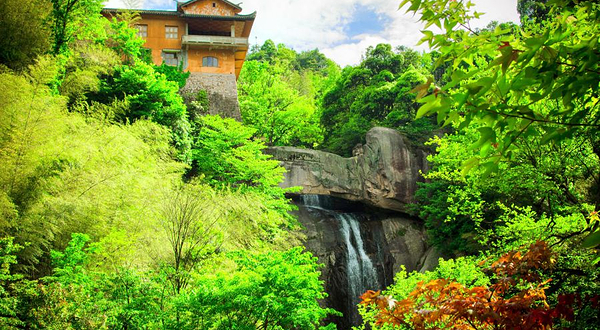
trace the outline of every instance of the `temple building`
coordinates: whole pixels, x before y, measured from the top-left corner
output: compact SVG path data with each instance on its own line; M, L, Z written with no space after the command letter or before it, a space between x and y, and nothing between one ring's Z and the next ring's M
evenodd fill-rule
M189 71L191 75L183 92L194 92L201 89L208 92L211 105L211 113L218 113L232 117L239 117L239 106L237 102L236 80L239 75L249 48L249 37L257 12L246 15L241 14L242 8L237 4L224 0L192 0L177 3L177 10L136 10L142 18L136 23L138 35L146 40L144 47L150 50L155 64L165 63L169 65L180 66L185 71ZM124 9L103 8L102 14L107 17L114 16Z

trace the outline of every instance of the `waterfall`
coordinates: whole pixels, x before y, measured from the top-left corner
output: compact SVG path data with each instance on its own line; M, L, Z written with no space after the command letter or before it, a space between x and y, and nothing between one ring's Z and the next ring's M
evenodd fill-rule
M377 289L379 286L377 272L371 260L364 250L364 244L360 230L360 224L357 218L353 214L347 213L338 213L334 216L340 223L340 230L346 246L347 252L347 275L349 296L349 302L353 307L358 304L360 295L369 289Z
M308 207L317 208L322 208L322 207L320 203L320 195L316 195L308 194L307 195L303 195L301 196L302 204Z
M318 237L321 242L328 241L332 248L328 251L337 251L333 259L328 277L330 306L342 312L344 316L336 322L341 329L348 329L361 323L361 319L357 307L361 295L367 290L376 290L381 289L378 270L375 266L382 267L383 259L379 242L371 242L372 235L381 235L377 232L373 232L373 224L367 225L363 224L363 229L368 230L369 236L363 236L361 229L362 210L354 204L327 196L306 194L299 196L300 205L306 216L318 221L311 223L313 231L319 228L326 231L328 236L320 236L320 232L315 232L313 238ZM369 257L366 250L375 253L374 260ZM381 274L385 284L385 274ZM366 237L370 237L367 242ZM326 251L317 251L322 253Z

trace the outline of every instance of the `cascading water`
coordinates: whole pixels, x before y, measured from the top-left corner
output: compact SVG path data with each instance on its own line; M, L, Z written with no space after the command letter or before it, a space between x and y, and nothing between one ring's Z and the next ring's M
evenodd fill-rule
M338 329L349 329L362 323L358 310L359 296L367 290L383 290L393 282L394 273L403 268L408 271L421 270L430 253L426 241L425 234L420 221L406 218L403 214L375 208L362 203L324 195L300 195L291 197L298 210L293 213L302 225L305 236L304 245L324 265L320 278L328 295L321 303L325 306L342 312L343 316L331 315L323 322L336 324Z
M373 262L367 253L366 247L361 230L360 220L361 216L356 212L343 211L333 206L330 198L326 196L312 195L301 195L301 205L311 213L316 214L321 218L333 220L331 225L335 225L338 229L336 234L337 240L342 246L342 255L340 259L345 261L344 269L340 269L340 273L345 274L345 283L339 283L341 293L334 294L338 299L341 298L345 301L340 304L343 308L344 318L349 325L357 325L360 321L356 305L358 304L360 295L370 289L374 290L381 289L380 285L378 272Z
M316 208L323 209L321 205L321 196L319 195L302 195L301 197L302 203L304 206L312 208Z
M349 294L348 301L352 311L359 302L359 296L367 290L379 288L378 277L377 272L373 265L372 261L366 253L364 247L364 243L361 235L359 222L353 214L349 213L338 213L333 216L340 222L340 230L346 246L347 252L347 275ZM355 318L356 314L351 317Z

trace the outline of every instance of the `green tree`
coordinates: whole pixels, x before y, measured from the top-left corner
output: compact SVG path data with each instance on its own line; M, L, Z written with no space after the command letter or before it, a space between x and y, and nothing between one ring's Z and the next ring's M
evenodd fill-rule
M19 317L19 306L22 302L19 295L19 291L27 289L31 286L32 282L25 280L22 274L15 273L11 269L13 265L17 263L16 253L22 249L21 245L13 244L13 237L5 237L0 239L0 327L10 329L24 326L25 324Z
M171 248L171 256L167 271L175 294L179 294L188 285L190 273L198 268L201 262L211 256L222 244L222 234L218 229L217 223L219 219L215 205L209 195L212 191L204 187L192 184L186 184L168 194L161 213L161 222Z
M82 22L98 19L102 8L102 1L98 0L50 0L52 4L52 23L53 51L55 55L62 53L67 49L68 45L73 39Z
M596 40L589 37L598 27L599 4L592 1L573 2L558 0L547 4L550 19L535 28L527 28L511 33L499 27L492 31L477 32L468 29L468 21L481 15L469 12L470 3L431 0L427 1L413 1L408 10L421 13L421 18L428 26L436 25L443 30L439 35L425 30L423 41L442 53L437 63L451 62L451 79L445 86L434 86L432 80L416 89L423 103L416 116L436 114L440 123L456 123L459 129L475 124L479 125L480 138L475 147L480 153L464 163L465 170L480 165L489 173L497 170L501 161L505 159L512 160L522 144L516 143L538 137L541 144L552 147L576 138L587 141L595 158L600 158L598 132L600 117L598 102L599 73ZM588 191L588 201L598 209L600 205L599 191L595 183ZM586 244L592 246L600 245L600 233L596 230Z
M263 62L274 63L276 57L278 52L278 49L274 42L269 38L261 47L254 50L249 54L248 59L250 61L254 61L254 60Z
M7 0L0 3L0 34L2 37L0 40L0 63L5 65L12 69L21 70L33 63L37 55L41 55L50 50L50 30L45 22L49 19L48 14L51 5L49 1L44 0L23 2L16 0Z
M541 22L547 18L549 11L547 6L548 0L519 0L517 3L517 10L520 16L521 22L525 23L531 20L532 21Z
M154 187L169 185L183 175L183 164L172 161L175 154L169 143L171 134L165 127L141 119L131 125L115 125L67 111L65 98L51 93L47 85L56 75L56 66L52 58L42 57L37 65L31 67L27 75L1 74L0 99L0 166L5 170L0 173L0 213L2 217L0 228L3 235L11 235L24 249L20 251L18 269L28 268L31 275L45 275L49 270L48 253L53 248L64 247L73 232L85 232L99 238L106 235L113 226L141 235L149 230L143 223L158 202L159 194Z
M232 253L231 257L236 263L235 270L230 272L219 271L214 274L206 273L199 277L194 290L181 303L186 316L183 328L226 329L318 329L321 321L329 314L336 313L330 309L322 308L319 304L319 299L324 299L323 284L319 279L320 271L315 257L301 248L294 248L284 252L270 252L262 254L247 252Z
M309 70L315 72L321 72L326 73L329 66L330 66L329 59L317 49L308 51L304 51L298 54L296 57L294 65L297 71Z
M142 57L143 46L145 42L145 40L137 35L138 31L134 25L141 18L136 12L125 12L119 14L111 19L108 23L106 29L107 39L104 41L105 45L112 49L123 59L126 64L133 64Z
M102 76L112 74L114 67L120 64L121 60L114 51L104 46L89 42L83 42L75 44L71 48L71 54L68 56L63 64L63 76L58 91L69 99L69 104L82 106L88 99L90 94L98 92L101 86Z
M384 126L397 129L408 134L410 138L422 143L429 137L431 132L435 127L429 119L413 120L417 107L414 96L411 92L412 88L425 81L426 72L420 54L406 48L400 48L394 51L390 45L381 44L374 47L368 48L361 64L355 67L346 67L334 85L323 97L321 116L320 120L324 130L324 141L322 147L330 151L346 156L350 156L355 145L364 142L365 134L369 129L375 126Z
M477 152L470 147L477 144L480 132L472 128L466 128L453 134L440 138L436 137L430 143L436 145L436 154L428 156L432 168L424 175L427 181L419 184L419 188L416 193L416 212L425 221L430 240L437 247L451 253L458 251L472 253L482 249L478 242L478 231L492 228L499 223L497 219L505 212L497 203L522 207L530 207L540 217L545 214L549 216L565 216L575 213L587 216L589 212L588 205L591 195L588 187L593 187L597 179L596 173L600 163L591 150L591 146L585 139L579 138L550 147L540 142L540 138L531 138L516 143L521 147L515 153L511 162L503 162L499 164L499 171L485 175L485 169L481 168L474 169L467 173L462 173L462 163L473 157ZM549 229L547 235L554 235L553 231ZM572 235L576 235L579 230L574 230Z
M127 100L129 107L125 113L116 114L118 119L122 122L133 122L140 119L148 119L171 128L174 146L180 151L179 158L184 161L189 161L191 144L190 131L191 127L187 117L186 108L181 97L178 93L179 88L177 83L170 81L162 74L155 71L152 66L142 62L137 62L134 66L125 65L117 66L112 74L103 78L98 92L90 94L90 100L98 102L109 103L118 100Z
M226 189L235 189L245 193L257 194L265 208L278 214L286 219L285 223L279 223L269 228L295 228L296 220L288 213L293 207L285 196L285 191L293 191L293 189L284 190L277 185L283 180L284 170L276 160L272 160L270 155L266 155L262 151L265 147L263 142L253 139L256 130L245 126L233 119L209 115L198 117L195 124L194 141L192 152L192 168L188 176L200 175L208 184L221 190Z
M266 63L254 61L248 61L245 65L241 75L239 84L241 113L245 124L257 129L257 135L265 138L268 145L288 145L292 144L312 146L320 142L320 133L315 105L308 96L302 96L287 83L280 78L276 70Z
M181 66L174 66L163 63L159 66L154 66L154 70L159 73L162 73L169 81L176 82L180 89L186 85L187 78L190 76L190 72L184 72Z
M261 153L265 147L263 143L252 138L256 130L244 126L240 123L230 118L223 119L219 116L205 116L198 118L193 151L193 166L197 172L201 173L210 184L217 187L224 187L229 186L247 188L255 188L261 191L270 191L282 181L284 169L280 167L278 161L269 159L272 157Z
M331 86L339 74L339 67L317 50L298 53L282 44L276 45L269 40L259 49L255 49L248 57L242 70L238 84L241 114L245 124L255 128L258 136L263 137L268 145L290 145L314 148L322 142L322 132L319 122L319 106L322 96Z

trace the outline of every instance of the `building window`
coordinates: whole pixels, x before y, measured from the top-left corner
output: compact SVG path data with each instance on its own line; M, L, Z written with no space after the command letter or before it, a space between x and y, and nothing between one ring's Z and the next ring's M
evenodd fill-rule
M215 57L210 56L206 57L203 57L203 60L202 65L205 67L218 67L218 59Z
M135 27L137 28L138 32L137 31L137 36L144 38L147 38L148 34L148 25L144 24L136 24Z
M216 7L216 3L213 2L212 5L214 7Z
M167 39L177 39L178 37L178 27L176 26L165 26L166 36Z
M178 52L168 51L163 51L162 54L162 58L164 63L168 65L174 66L178 66L179 64L179 54Z

